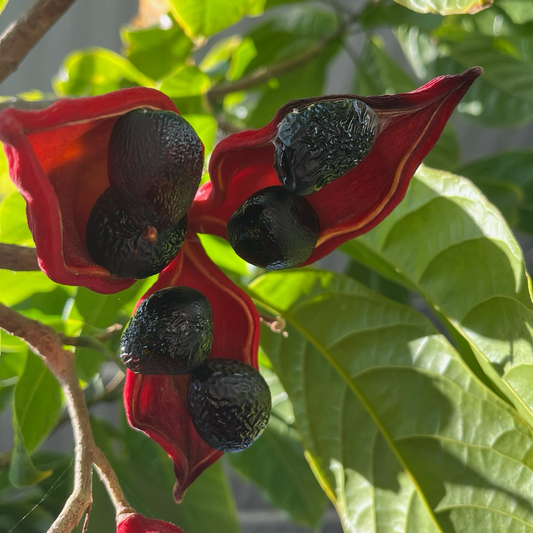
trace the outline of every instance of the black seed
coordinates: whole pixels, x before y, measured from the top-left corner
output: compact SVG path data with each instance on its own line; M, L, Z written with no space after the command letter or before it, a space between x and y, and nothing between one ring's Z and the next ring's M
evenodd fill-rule
M181 286L159 290L143 301L124 332L121 341L120 356L127 367L134 372L144 374L187 374L200 365L209 357L213 339L213 323L211 306L207 298L200 292L189 287Z
M290 191L300 195L306 195L314 193L332 181L344 175L362 161L372 148L378 129L378 118L373 110L358 100L345 99L334 101L324 101L290 113L279 123L277 136L274 140L275 147L274 168L282 185Z
M148 224L163 228L170 228L182 219L192 202L202 176L203 160L203 151L200 139L189 123L176 113L169 111L137 109L125 114L118 119L114 127L109 141L108 164L108 171L111 187L122 208L140 225Z
M269 419L271 407L271 395L267 383L258 371L246 363L229 359L215 358L209 360L191 373L188 390L189 413L199 435L211 447L226 452L236 452L249 447L265 428Z
M158 273L166 267L178 253L184 241L187 229L187 219L185 215L176 225L168 229L160 230L156 227L147 225L140 227L119 207L109 187L99 198L92 209L86 228L86 243L89 253L94 261L114 274L119 276L138 279L145 278Z
M228 240L237 254L246 261L257 266L273 270L295 267L307 260L313 251L319 234L319 223L318 216L309 202L304 198L293 194L278 185L260 190L247 199L232 215L228 221L227 228Z

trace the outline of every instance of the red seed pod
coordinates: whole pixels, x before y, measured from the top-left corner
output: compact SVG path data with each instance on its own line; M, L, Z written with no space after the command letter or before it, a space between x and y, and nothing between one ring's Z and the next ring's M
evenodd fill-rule
M136 513L128 516L118 524L117 533L183 533L183 531L177 526L161 520L147 518L140 514Z

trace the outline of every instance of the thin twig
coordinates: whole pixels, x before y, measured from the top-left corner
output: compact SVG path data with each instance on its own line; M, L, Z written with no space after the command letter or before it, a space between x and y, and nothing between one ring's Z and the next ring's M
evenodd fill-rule
M72 423L75 445L75 467L74 488L63 509L48 531L48 533L69 533L80 521L92 503L91 484L91 469L94 464L115 505L117 517L134 512L126 500L115 474L101 450L95 444L90 423L88 409L75 370L73 353L63 349L62 336L52 328L37 321L26 317L0 303L0 327L8 333L24 340L34 352L42 358L58 380L64 390L67 406Z
M35 248L0 243L0 269L4 269L16 271L36 271L40 270L37 259L37 256Z
M20 63L29 52L44 35L48 30L76 0L38 0L9 27L0 38L0 83L17 69Z
M274 77L277 77L303 66L324 51L329 44L340 36L345 30L345 25L340 23L336 31L330 36L320 41L294 57L270 66L264 66L257 69L249 75L232 82L215 86L207 92L208 99L212 104L226 95L234 92L246 90L257 86L265 82Z
M287 339L288 333L286 330L286 322L284 318L280 316L272 317L260 313L259 315L260 321L266 325L272 332L280 334Z

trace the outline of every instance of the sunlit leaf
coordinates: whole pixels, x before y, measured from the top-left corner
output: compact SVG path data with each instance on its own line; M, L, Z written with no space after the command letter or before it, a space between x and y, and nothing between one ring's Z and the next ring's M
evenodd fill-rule
M170 17L166 17L169 23L169 27L154 27L138 29L122 28L121 37L125 47L125 51L128 59L138 70L155 80L160 78L174 70L188 58L193 45L190 39L184 34L182 29Z
M223 0L170 0L174 15L188 36L192 38L197 38L206 37L214 34L237 22L245 16L250 16L262 14L266 0L232 0L230 3Z
M512 408L479 382L445 338L438 334L427 319L412 309L387 299L345 277L328 272L296 271L268 274L255 281L251 288L260 309L283 316L287 323L287 338L264 327L261 342L293 403L297 427L305 445L307 457L322 486L336 506L345 531L408 531L417 532L498 533L504 530L526 532L533 518L533 510L528 502L533 475L533 438L528 428Z
M78 96L97 95L104 94L122 88L136 86L153 87L154 81L136 68L132 63L122 56L112 51L100 48L94 48L83 51L74 52L65 59L58 76L53 82L54 90L60 95Z
M8 2L8 0L0 0L0 15L5 8Z
M480 10L489 8L492 4L493 0L394 0L398 3L414 11L421 13L434 13L442 15L467 14L473 14L479 12Z
M28 226L26 215L26 203L21 195L17 192L14 192L4 199L0 205L0 239L2 243L34 246L34 241Z
M206 93L211 84L208 76L197 67L192 65L183 65L163 79L157 84L157 88L173 98L201 95Z
M533 308L521 249L500 213L468 180L451 174L425 168L415 175L404 201L379 225L369 233L344 245L342 249L372 268L420 293L451 332L459 346L461 354L479 375L483 371L509 399L527 422L533 426L533 399L526 375L533 362Z
M187 115L189 114L183 116L192 126L202 141L204 145L206 156L213 150L217 129L217 123L215 118L210 115Z

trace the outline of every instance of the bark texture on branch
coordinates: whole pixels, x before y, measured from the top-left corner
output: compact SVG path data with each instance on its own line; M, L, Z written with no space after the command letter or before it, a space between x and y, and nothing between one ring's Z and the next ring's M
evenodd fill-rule
M29 52L48 30L76 0L38 0L9 27L0 38L0 83L17 69L20 63Z
M0 269L4 269L16 271L39 271L40 269L38 265L37 257L35 248L31 248L20 246L0 243Z

